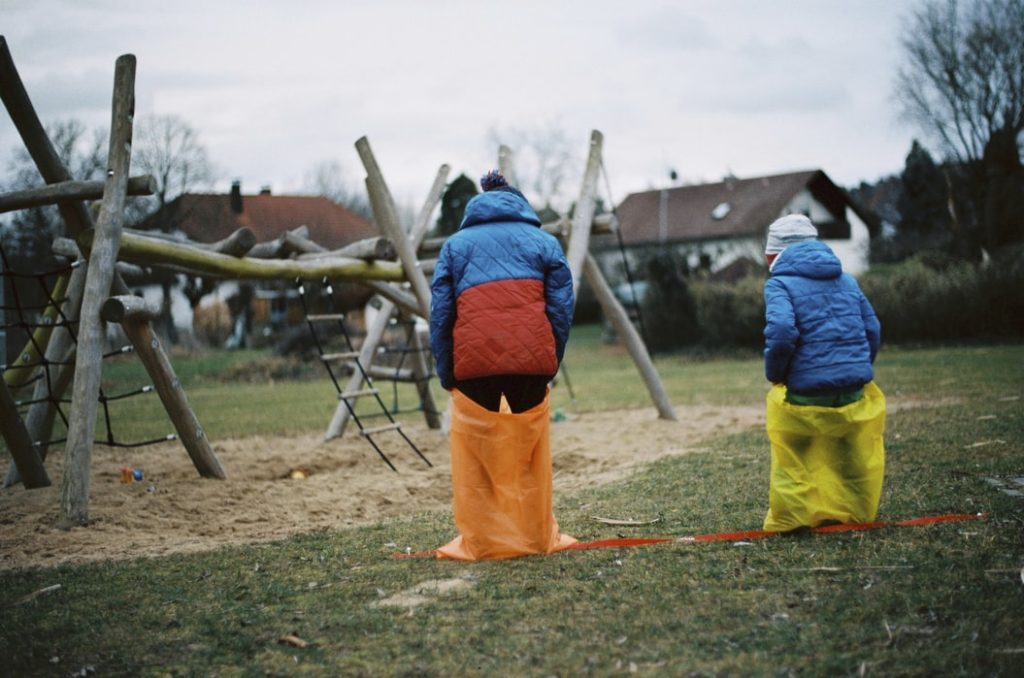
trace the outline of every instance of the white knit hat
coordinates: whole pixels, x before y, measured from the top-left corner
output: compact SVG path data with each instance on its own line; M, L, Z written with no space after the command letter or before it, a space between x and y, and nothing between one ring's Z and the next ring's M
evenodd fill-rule
M806 215L799 214L790 214L776 220L769 226L765 251L765 255L779 254L789 246L805 240L815 239L818 235L817 229Z

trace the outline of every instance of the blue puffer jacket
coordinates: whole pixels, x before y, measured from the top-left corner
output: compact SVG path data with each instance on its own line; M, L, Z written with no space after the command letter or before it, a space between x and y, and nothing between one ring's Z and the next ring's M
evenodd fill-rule
M476 196L468 202L460 229L444 242L433 276L430 321L431 346L442 386L449 390L460 380L507 374L554 375L562 359L572 319L574 304L572 279L564 253L557 239L541 230L539 218L522 195L508 190L492 190Z
M880 344L880 324L874 311L853 277L842 272L841 263L829 247L819 241L811 240L793 245L785 249L775 262L764 289L766 307L765 348L765 375L773 383L785 383L790 391L803 395L823 395L853 391L873 379L873 363Z

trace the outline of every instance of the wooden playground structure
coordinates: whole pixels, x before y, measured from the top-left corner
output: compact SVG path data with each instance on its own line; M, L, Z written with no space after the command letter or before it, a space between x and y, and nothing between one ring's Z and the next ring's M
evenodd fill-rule
M273 243L256 243L252 231L243 228L219 243L203 244L125 229L125 197L153 193L151 177L130 177L135 91L136 57L121 55L115 66L107 172L105 182L75 181L61 162L23 86L4 38L0 35L0 96L46 186L0 196L0 212L56 204L71 239L56 239L53 251L73 262L70 273L58 281L46 314L78 319L76 333L67 326L39 327L24 350L6 366L0 385L0 425L13 462L6 485L19 481L28 489L51 485L44 463L48 437L54 422L54 397L71 388L60 497L60 527L87 525L91 455L94 442L106 323L119 323L138 354L182 443L202 478L227 478L151 324L161 310L130 293L121 273L136 265L223 279L356 282L374 291L378 309L360 346L345 352L319 355L338 389L338 405L326 429L325 440L341 436L351 419L393 470L391 463L373 441L373 436L395 431L405 437L398 422L375 428L363 427L354 406L361 397L379 397L374 382L386 377L414 382L428 427L440 430L441 422L428 384L432 369L420 332L410 332L412 363L403 376L374 369L373 362L392 318L429 320L431 260L423 258L430 250L424 239L447 182L448 166L442 164L415 222L403 226L383 174L364 136L354 144L366 172L365 182L375 220L383 236L332 252L296 232L284 233ZM591 231L617 227L607 215L595 215L602 162L602 134L594 130L574 216L542 226L564 242L575 291L586 278L603 311L627 346L661 419L675 419L675 414L641 337L587 250ZM501 146L497 160L505 176L515 184L513 149ZM342 314L307 314L311 333L317 323L342 323ZM14 395L34 383L33 394L25 414ZM85 201L100 199L100 208L95 222ZM335 378L334 369L349 375L343 385ZM31 378L46 369L46 379Z

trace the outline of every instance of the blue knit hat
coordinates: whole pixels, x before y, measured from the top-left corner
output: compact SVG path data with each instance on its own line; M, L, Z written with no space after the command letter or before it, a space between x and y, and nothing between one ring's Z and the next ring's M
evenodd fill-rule
M480 180L481 187L485 192L498 189L509 186L507 181L498 169L492 169L485 174Z

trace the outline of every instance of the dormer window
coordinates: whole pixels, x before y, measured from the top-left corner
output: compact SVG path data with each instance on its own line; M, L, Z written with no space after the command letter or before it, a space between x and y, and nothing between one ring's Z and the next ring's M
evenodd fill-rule
M720 203L711 211L711 215L714 220L722 220L728 215L732 208L729 202Z

